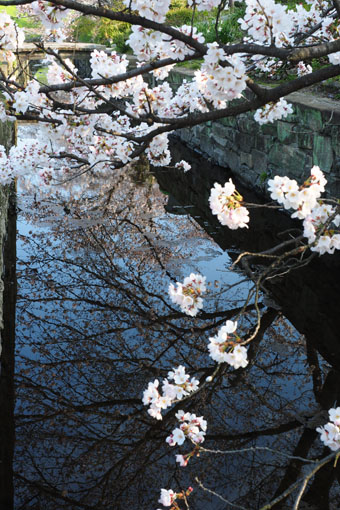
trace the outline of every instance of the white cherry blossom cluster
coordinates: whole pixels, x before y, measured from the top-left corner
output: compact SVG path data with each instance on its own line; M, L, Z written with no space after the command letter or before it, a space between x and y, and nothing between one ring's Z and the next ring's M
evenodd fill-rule
M220 5L220 0L188 0L188 3L187 1L189 7L194 7L199 11L210 11L214 8L218 7L219 3Z
M169 165L171 160L171 156L170 152L168 148L168 133L162 133L162 134L155 136L150 143L149 147L147 148L145 152L149 160L153 165L158 166L165 166Z
M157 32L150 29L146 29L140 26L133 26L131 33L126 43L131 47L135 56L141 61L148 61L152 59L160 58L168 56L166 52L166 47L164 47L163 36L160 32Z
M191 492L193 491L193 487L188 487L188 489L179 493L175 493L172 489L161 489L161 492L160 499L157 501L166 507L169 507L173 505L176 499L185 499L190 496ZM177 509L179 508L177 504L175 503L176 504L172 507Z
M108 78L126 72L128 65L128 61L125 55L119 55L114 51L109 55L103 51L94 50L91 54L90 62L92 71L92 78Z
M331 16L324 16L330 4L326 1L308 1L307 7L302 4L296 4L294 8L290 10L285 6L274 2L274 0L246 0L247 9L244 18L238 20L242 29L248 33L248 40L268 45L283 46L291 45L293 41L293 36L298 33L306 33L315 25L320 24L319 28L312 31L312 36L307 39L306 43L311 43L320 38L332 39L332 35L330 27L335 21Z
M10 63L10 64L14 62L15 58L13 51L21 47L24 42L25 37L23 29L19 28L9 15L5 12L0 12L0 32L1 36L0 41L0 57L1 61Z
M306 44L317 44L321 41L334 41L338 32L334 18L329 12L329 2L320 0L316 1L312 0L308 1L309 5L297 4L291 10L273 0L246 0L246 12L244 18L238 20L242 29L248 33L243 42L253 42L262 44L288 47L292 46L296 35L310 32L310 36L305 39ZM266 72L271 76L275 73L280 62L274 60L270 57L265 57L261 55L255 55L251 57L259 71ZM299 77L311 72L311 66L299 62L295 68ZM328 55L329 61L336 66L340 61L340 52ZM261 120L261 116L257 116L255 120ZM277 114L284 113L278 110Z
M175 59L183 60L185 56L190 55L195 51L190 48L187 44L179 40L175 40L177 41L172 42L170 47L167 50L169 56ZM192 27L191 25L184 25L178 28L177 28L179 32L187 36L191 37L196 41L203 44L205 40L202 33L198 32L196 27Z
M280 100L274 103L267 103L264 107L257 110L254 115L254 118L260 125L272 122L286 117L290 114L294 112L291 104L287 103L285 99L281 98Z
M51 161L48 154L48 148L47 143L34 139L30 139L20 140L19 138L17 145L11 147L11 148L7 157L4 146L0 146L0 179L2 184L8 184L14 178L25 176L35 172L41 168L50 168L52 171Z
M52 85L65 83L73 79L72 73L68 71L62 66L54 60L53 56L51 59L47 61L48 66L47 75L46 73L47 82ZM65 59L65 63L70 70L75 74L77 73L77 69L74 65L70 59ZM67 101L68 96L64 94L64 95L59 93L58 96ZM78 95L78 91L73 93Z
M40 84L36 80L31 80L24 91L17 91L14 95L14 101L13 106L14 110L18 113L25 113L30 106L39 107L45 104L47 105L46 99L39 93ZM6 96L9 99L8 93Z
M266 74L270 77L274 76L276 72L281 68L282 62L277 59L269 58L265 57L261 55L255 55L251 57L251 59L255 64L257 70L263 73L268 73Z
M311 31L311 35L305 40L306 44L313 44L318 43L322 40L332 41L335 40L334 33L337 33L335 21L331 15L327 15L329 12L329 2L320 0L317 1L311 0L307 2L308 6L302 4L296 4L293 9L289 10L286 6L274 2L274 0L246 0L246 12L244 18L238 20L242 29L248 33L247 37L243 40L246 42L254 42L267 45L284 46L292 46L295 35ZM267 58L260 55L256 55L251 58L255 60L258 69L273 74L272 67L275 62L269 57ZM309 66L298 63L297 68L297 72L299 76L310 72ZM331 63L338 64L340 52L328 55L328 57Z
M195 73L195 79L199 90L205 98L218 108L222 108L226 106L226 102L240 97L242 92L246 87L246 70L245 65L240 58L236 55L229 57L219 46L217 42L207 44L208 50L204 58L204 62L200 71Z
M187 438L196 445L203 443L205 439L205 435L207 428L207 423L202 416L197 418L196 414L192 414L181 410L176 413L176 418L180 421L180 426L174 429L170 435L166 438L166 442L171 446L177 445L181 446ZM183 465L183 456L181 455L175 460Z
M148 113L154 113L163 116L168 116L169 112L169 104L171 101L173 93L168 82L165 82L153 88L152 89L145 85L140 88L136 87L133 97L133 104L131 107L130 111L137 115Z
M149 29L147 29L137 25L132 27L132 31L127 42L136 56L141 61L147 61L158 58L172 58L182 60L186 56L194 53L194 49L180 40L175 40L160 32ZM191 37L196 41L202 43L204 42L204 38L202 34L197 32L197 28L189 25L185 25L175 28L181 33Z
M220 328L217 335L209 338L210 342L208 346L209 354L213 360L219 363L227 363L236 369L246 367L248 363L247 356L247 350L243 345L239 345L240 339L235 332L237 328L237 321L226 320L226 325Z
M325 17L324 14L329 7L328 1L312 0L306 0L306 3L309 4L307 8L302 4L296 4L295 9L289 11L290 16L291 15L295 25L295 31L301 33L308 32L311 28L320 23L321 25L319 31L314 31L313 36L316 37L320 35L325 36L325 27L329 27L329 18ZM314 39L308 37L307 41L310 42ZM331 22L334 22L333 18Z
M31 3L30 7L34 15L38 17L45 29L46 36L54 35L58 40L63 40L67 35L64 30L64 26L65 18L70 14L70 10L69 10L62 6L58 6L54 5L46 1L38 0Z
M171 489L166 489L162 488L161 491L160 499L157 501L160 503L164 506L168 507L172 505L177 498L177 493L176 493Z
M211 189L209 200L209 204L213 214L217 216L221 224L227 226L231 229L244 228L248 228L249 216L249 212L242 204L243 197L238 193L231 179L222 186L217 183L214 184L214 188Z
M189 277L186 277L182 283L176 281L176 287L172 284L169 285L169 294L172 302L180 306L181 310L189 316L196 316L199 310L203 308L203 300L201 296L206 290L205 282L206 278L198 274L191 273Z
M328 58L331 64L335 65L339 65L340 63L340 52L336 52L329 55L328 54Z
M274 44L281 47L284 43L289 43L289 38L288 34L293 30L294 24L294 20L290 12L287 12L287 7L276 3L272 0L246 0L247 9L244 18L239 20L242 30L247 31L249 35L254 41L265 44Z
M176 94L171 101L170 107L171 109L172 115L180 116L188 112L200 111L201 112L207 112L208 110L207 103L200 90L199 81L202 77L206 82L207 77L200 72L196 71L195 74L195 81L191 82L183 81Z
M321 255L325 253L333 254L335 250L340 249L340 232L339 228L340 224L340 214L335 215L336 211L331 205L320 203L315 206L309 215L305 218L303 223L304 231L304 235L308 240L309 244L313 244L310 249L317 252ZM324 224L330 220L330 223L325 231L323 231L322 235L318 236L318 233L324 230Z
M268 188L271 193L271 197L279 203L283 205L285 209L293 209L296 211L290 216L303 220L304 234L311 246L310 250L318 252L321 255L325 253L333 254L336 249L340 249L340 215L336 213L336 209L330 205L324 204L320 198L325 189L327 181L323 173L318 166L313 166L311 170L311 175L300 187L296 181L286 177L276 176L272 179L268 181Z
M170 5L170 0L147 0L149 1L141 0L124 0L124 4L130 9L138 11L140 16L144 17L151 20L161 23L165 21L165 17L169 9Z
M286 210L292 208L296 210L292 215L293 218L305 219L311 213L313 208L318 205L318 200L325 189L326 180L323 173L317 165L312 167L310 177L305 181L303 185L299 187L298 183L293 179L286 177L276 176L268 181L268 188L272 199L283 205Z
M191 165L187 162L183 160L180 160L182 161L176 163L175 166L177 168L182 169L184 173L185 173L191 169Z
M312 72L312 68L311 65L306 65L303 61L299 61L297 65L297 73L299 77L302 76L306 75Z
M144 405L149 405L148 413L154 418L158 420L162 419L161 411L168 408L175 402L182 400L184 397L197 390L200 382L194 377L190 379L189 375L185 373L185 367L180 365L172 371L168 372L168 377L163 380L162 387L162 394L160 391L160 384L157 378L154 382L149 382L147 389L144 391L142 400Z
M318 427L316 430L320 433L320 437L321 441L333 451L336 451L340 449L340 407L335 408L331 408L329 411L329 420L330 420L327 424L322 427Z

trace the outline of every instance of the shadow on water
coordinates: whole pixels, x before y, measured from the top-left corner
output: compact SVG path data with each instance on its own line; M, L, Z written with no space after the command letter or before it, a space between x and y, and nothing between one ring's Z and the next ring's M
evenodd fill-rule
M15 193L13 189L10 192L8 214L7 235L4 243L3 252L3 262L4 266L2 278L3 278L3 327L1 333L1 343L2 347L1 358L0 387L0 407L1 411L0 428L0 509L12 510L13 506L14 489L13 484L13 462L15 435L14 416L14 406L15 392L14 388L15 342L16 283L16 212Z
M270 452L251 452L234 455L203 454L181 469L175 462L175 454L190 452L190 445L170 448L164 440L175 426L174 408L164 414L162 422L151 419L141 401L142 392L151 380L164 378L173 366L185 365L189 373L203 381L216 367L207 354L207 341L227 319L236 319L251 285L241 268L227 269L242 249L262 250L279 240L278 232L292 227L288 217L253 211L252 228L242 234L219 227L206 206L210 187L229 178L225 170L208 167L208 163L191 155L194 170L185 174L173 170L156 172L159 184L139 170L115 173L104 197L60 203L47 199L33 203L23 196L18 227L18 277L15 387L16 391L14 479L16 509L85 509L156 508L161 486L179 491L191 484L195 489L189 499L191 510L233 508L215 496L197 487L195 476L230 502L254 510L286 489L301 473L301 462ZM315 457L325 454L314 428L328 420L326 410L338 401L339 387L337 330L339 317L334 313L338 281L332 261L316 261L314 265L283 277L269 288L275 303L261 300L262 325L249 350L250 365L237 371L225 367L214 382L192 398L174 407L203 415L208 422L206 448L229 449L263 446L294 455ZM185 316L172 305L167 293L168 283L180 280L192 271L205 274L210 285L203 312L193 319ZM339 508L338 469L326 468L316 476L306 492L302 508L318 509ZM239 323L241 334L254 329L256 318L252 300ZM13 426L6 433L10 450L14 434ZM292 508L289 500L274 508Z

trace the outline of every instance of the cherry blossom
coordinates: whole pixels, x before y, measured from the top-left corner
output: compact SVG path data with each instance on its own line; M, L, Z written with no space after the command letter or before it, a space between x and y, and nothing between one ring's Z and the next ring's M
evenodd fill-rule
M170 0L151 0L147 2L143 0L124 0L124 4L130 9L138 11L140 15L146 18L159 22L165 22L165 16L169 9L170 5Z
M19 28L9 15L5 12L0 12L0 31L1 35L0 46L0 57L3 62L8 62L9 64L13 64L15 60L15 54L12 52L21 47L24 41L25 37L23 29Z
M340 233L339 229L340 221L340 215L336 213L336 209L329 204L325 204L320 198L325 189L327 181L323 173L318 166L312 166L310 177L304 182L302 186L298 186L297 182L287 177L276 176L268 181L268 188L270 192L270 196L279 203L283 205L285 209L295 209L291 216L303 220L304 235L308 240L311 250L317 252L321 255L326 253L333 254L335 250L340 249ZM325 229L326 223L329 226Z
M264 124L276 121L287 116L292 113L293 113L293 109L291 105L284 99L280 99L277 103L268 103L261 109L256 110L254 118L259 124Z
M222 225L226 225L231 229L244 228L248 228L249 217L249 213L247 209L241 205L244 198L237 192L231 178L223 187L217 183L214 184L214 188L211 189L209 200L209 204L213 214L217 215L218 219Z
M185 161L183 160L181 160L181 161L175 164L175 167L183 170L183 172L186 172L190 170L191 169L191 165Z
M7 184L18 177L38 186L51 186L64 178L69 178L72 164L83 173L103 174L135 160L144 152L149 162L157 166L168 166L171 161L168 136L172 129L219 117L231 115L231 101L244 98L248 102L247 87L255 91L257 106L262 105L271 93L251 86L250 69L273 74L285 64L301 78L311 72L311 54L303 61L293 56L295 49L305 48L307 54L322 42L332 49L337 38L337 22L334 8L325 0L310 0L292 10L271 0L246 0L246 13L239 22L246 35L240 47L215 42L206 44L203 35L193 26L171 27L162 24L170 7L170 0L124 0L124 10L118 15L123 18L127 15L133 24L128 43L139 62L134 72L130 73L126 55L94 50L90 60L92 81L80 80L73 64L67 60L63 64L57 54L48 58L47 89L33 79L25 87L16 83L14 79L3 80L5 102L0 107L0 120L35 117L43 122L37 139L20 140L7 154L4 147L0 147L0 183ZM311 250L320 254L331 253L340 248L340 216L336 206L321 199L327 181L319 167L314 166L308 179L301 185L287 177L276 176L268 182L271 197L287 210L293 210L292 217L303 220L303 231ZM163 411L199 389L199 380L186 374L185 367L180 365L169 371L166 378L149 382L141 398L151 417L161 421ZM231 179L223 185L216 183L211 191L209 201L212 212L222 224L232 229L248 228L249 214ZM208 350L212 359L218 363L227 363L235 369L248 366L247 350L237 332L237 322L229 320L209 341ZM181 446L187 439L195 445L192 452L176 455L176 462L184 468L206 438L207 423L203 417L180 410L176 415L178 423L166 440L170 446ZM203 307L202 296L206 290L205 277L193 273L181 283L169 284L170 299L186 314L194 318ZM31 8L47 30L45 35L59 39L65 36L65 22L72 12L64 7L42 0L31 2ZM1 49L1 60L14 64L16 51L24 42L24 34L5 12L0 12ZM272 96L271 102L256 110L254 118L259 124L273 122L292 113L292 107L283 97L285 91ZM164 81L175 64L197 55L201 63L192 80L183 82L176 90ZM323 442L336 452L340 446L340 407L329 411L329 423L317 429ZM189 492L176 493L171 489L162 489L159 502L168 507ZM218 8L219 0L188 0L194 12ZM334 51L327 56L332 65L340 64L340 52ZM181 161L174 165L185 172L191 168L187 162ZM145 77L146 71L137 72L142 67L152 74L152 83ZM55 164L55 158L66 158L66 164Z
M160 498L158 502L162 504L164 506L171 506L175 499L176 499L177 495L173 490L169 489L170 490L161 488L161 494Z
M241 367L243 368L248 365L247 354L247 349L243 346L239 344L241 340L237 334L235 333L237 328L237 322L226 320L226 325L221 327L216 336L208 338L210 342L208 348L211 358L219 363L227 363L236 369Z
M38 0L31 3L31 9L34 15L38 17L43 25L45 29L45 33L47 37L51 35L55 36L57 40L63 40L67 35L64 29L64 22L66 17L70 14L69 10L62 6L57 6L53 5L49 2L47 2L40 0Z
M312 210L317 204L322 192L324 192L327 181L319 167L313 166L311 170L311 176L304 182L302 186L298 186L296 181L287 177L276 176L268 181L268 188L270 192L270 196L281 204L287 209L293 208L297 211L292 214L292 218L296 217L303 220Z
M329 417L330 421L325 425L316 429L320 434L320 440L333 451L336 451L340 449L340 407L336 408L331 408L329 411Z
M185 367L181 365L168 372L168 377L163 380L162 385L162 394L160 391L160 383L158 379L148 383L148 387L143 393L142 401L144 405L149 405L148 413L154 418L158 420L162 419L161 411L168 408L175 402L182 400L184 397L197 390L199 386L199 380L191 377L185 373Z
M280 46L290 41L288 34L293 30L294 24L294 19L291 12L287 11L287 7L280 4L276 4L273 0L247 0L247 8L244 18L239 20L242 29L248 32L254 41L267 44L274 44Z
M312 67L308 64L307 66L303 61L299 61L297 65L297 72L298 76L303 76L312 72Z
M206 290L205 282L206 278L198 274L191 273L189 277L186 277L182 283L176 281L176 287L172 284L169 285L169 292L172 302L179 305L182 311L188 315L193 316L197 315L198 311L203 307L203 300L201 296Z
M192 414L181 410L176 413L176 418L180 421L180 426L172 431L172 433L166 438L166 442L171 446L182 445L187 438L195 444L198 445L204 442L206 430L207 430L207 424L206 420L202 417L197 417L196 414Z
M189 497L193 490L193 489L190 485L187 489L187 490L176 493L171 489L161 489L161 494L160 498L158 502L167 507L172 506L176 499L185 499ZM177 509L179 508L177 504L177 503L172 507Z

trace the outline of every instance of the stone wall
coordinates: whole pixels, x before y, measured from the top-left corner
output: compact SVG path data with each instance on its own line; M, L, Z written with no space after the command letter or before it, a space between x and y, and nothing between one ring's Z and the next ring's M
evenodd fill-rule
M262 193L265 189L265 181L275 175L287 175L300 181L310 175L310 168L316 164L325 172L328 182L327 190L334 196L340 196L340 102L316 96L306 91L302 93L293 93L286 99L294 105L294 113L282 120L261 126L253 120L253 113L242 114L235 118L228 118L179 131L180 139L191 147L199 150L217 164L230 168L245 184ZM190 72L184 73L175 72L173 76L173 82L178 84L184 79L190 79Z
M0 281L0 332L3 328L3 300L4 280L3 282L4 274L4 242L6 237L8 213L10 190L9 186L0 186L0 272L1 276ZM15 143L15 125L9 121L5 123L0 123L0 145L5 146L7 150Z

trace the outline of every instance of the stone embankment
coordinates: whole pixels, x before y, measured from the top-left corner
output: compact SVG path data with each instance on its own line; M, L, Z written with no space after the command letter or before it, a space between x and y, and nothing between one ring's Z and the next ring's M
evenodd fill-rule
M0 186L0 269L1 273L0 284L0 335L3 328L3 302L4 280L3 282L4 274L4 245L7 233L7 226L10 190L10 186ZM10 122L6 122L4 123L0 123L0 145L5 146L7 150L15 143L15 124ZM1 337L0 339L0 353L1 351Z
M261 126L254 121L253 112L208 123L187 129L182 129L179 133L180 139L192 148L198 149L215 163L230 168L246 185L263 194L266 180L275 175L286 175L300 182L310 175L310 168L316 164L325 172L328 182L327 188L330 194L340 197L340 101L324 98L305 91L291 94L286 98L294 107L294 113L279 121ZM190 72L176 72L172 76L172 82L179 84L185 79L190 79Z

